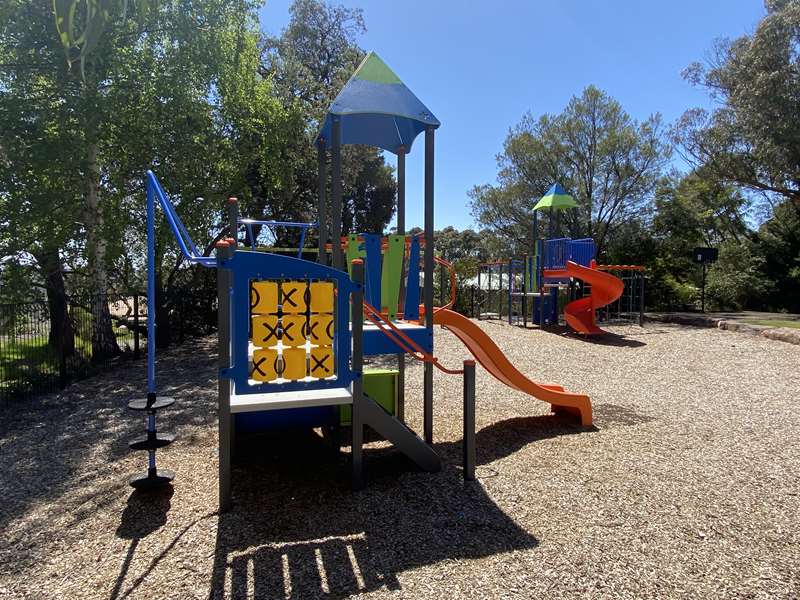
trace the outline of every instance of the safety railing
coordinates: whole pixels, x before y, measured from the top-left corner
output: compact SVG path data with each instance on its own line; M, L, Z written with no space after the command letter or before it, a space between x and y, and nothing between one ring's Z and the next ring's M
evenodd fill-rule
M567 245L571 238L554 238L545 241L544 256L544 268L549 270L562 269L566 267L566 262L569 257Z
M297 258L302 258L307 230L310 228L319 226L314 222L292 222L269 220L262 220L246 218L239 218L237 224L245 226L252 251L258 250L257 237L254 231L254 226L268 227L274 233L274 227L300 228L300 238L297 253Z
M568 259L580 265L588 267L595 256L595 246L593 238L585 238L581 239L569 240L567 243L567 251Z

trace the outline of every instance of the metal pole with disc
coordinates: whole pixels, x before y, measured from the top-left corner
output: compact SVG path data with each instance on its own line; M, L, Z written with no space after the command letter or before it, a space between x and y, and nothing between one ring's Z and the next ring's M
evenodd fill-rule
M157 433L156 416L157 411L170 406L175 402L172 397L158 397L156 393L155 360L156 341L155 337L156 321L155 248L155 193L149 180L147 186L147 235L148 265L147 300L147 371L148 391L145 399L137 399L129 401L128 408L137 411L144 411L147 416L146 436L130 443L129 447L134 450L148 451L148 468L146 474L130 477L129 484L136 489L154 489L170 483L175 477L174 472L165 469L157 470L156 459L156 450L172 443L175 438L174 434Z

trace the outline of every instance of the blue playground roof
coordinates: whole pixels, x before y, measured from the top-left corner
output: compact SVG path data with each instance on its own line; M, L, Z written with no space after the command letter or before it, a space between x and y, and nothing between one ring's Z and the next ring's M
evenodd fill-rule
M408 153L415 138L429 126L439 128L440 122L383 61L374 52L370 52L331 104L318 137L325 139L326 147L330 149L333 116L341 117L342 144L358 144L373 145L396 154L402 145Z

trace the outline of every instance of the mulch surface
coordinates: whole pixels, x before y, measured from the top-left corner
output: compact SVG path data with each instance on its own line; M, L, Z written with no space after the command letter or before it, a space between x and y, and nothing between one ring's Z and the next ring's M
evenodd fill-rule
M159 357L160 391L179 400L160 415L160 429L177 433L177 442L158 454L159 465L178 473L173 487L154 493L132 492L126 477L146 468L146 455L128 450L127 443L144 432L144 417L125 408L127 400L144 394L144 362L129 364L98 378L76 383L63 393L0 407L0 598L302 598L363 596L378 598L736 597L793 598L800 597L800 412L800 347L720 331L661 324L609 327L610 335L598 341L485 321L481 323L517 367L532 378L591 395L596 427L585 431L566 418L549 415L547 405L503 386L477 368L477 482L461 481L461 378L435 372L435 447L444 460L442 473L426 474L384 443L371 444L366 453L367 488L357 493L349 490L348 448L336 454L317 433L304 431L244 439L234 471L234 507L221 517L217 512L216 376L214 339L192 341ZM409 426L422 430L422 366L409 362L406 397ZM458 366L468 355L452 334L436 328L436 353L446 366Z

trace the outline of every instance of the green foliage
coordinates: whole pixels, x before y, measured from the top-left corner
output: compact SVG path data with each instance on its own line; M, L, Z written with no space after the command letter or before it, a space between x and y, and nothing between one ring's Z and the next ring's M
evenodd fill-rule
M719 247L719 260L709 268L707 283L707 299L712 308L724 310L740 310L758 305L771 290L770 282L765 279L761 271L764 260L758 253L758 248L750 243L739 243L728 240Z
M754 33L732 41L724 40L715 47L712 59L705 64L695 63L686 70L685 77L692 83L706 88L720 107L711 112L695 108L685 113L675 128L675 136L688 157L712 170L720 179L762 191L775 192L800 204L800 121L797 117L797 104L800 97L800 55L797 50L800 43L800 1L767 1L767 15L759 24Z
M756 237L760 253L765 257L761 269L763 276L775 284L775 289L765 303L768 308L788 310L795 313L800 312L800 211L791 201L785 201L776 206L771 217L760 227Z
M146 17L150 11L156 9L156 0L74 0L52 0L52 10L57 33L65 53L68 69L77 59L83 76L87 57L97 49L110 22L114 19L125 20L129 15L129 5L135 8L136 16Z
M293 114L304 116L293 121L295 128L286 140L287 149L282 166L266 173L254 173L248 183L254 191L253 214L292 220L316 220L317 157L312 142L330 104L366 54L356 43L356 36L366 31L361 10L347 8L319 0L295 0L291 6L289 23L280 36L264 38L260 69L263 76L273 82L276 94ZM395 203L395 184L391 167L386 164L382 152L375 148L362 146L346 146L342 153L343 200L342 205L343 231L382 232L392 217ZM285 231L278 242L288 244L295 242L291 231ZM281 183L267 181L270 173L282 173Z
M669 149L662 140L660 116L655 115L640 124L631 118L617 101L593 86L588 86L581 95L572 98L563 112L556 115L544 115L537 119L529 114L507 135L503 151L497 158L499 186L477 186L470 191L473 213L479 223L491 228L519 244L525 244L532 226L531 210L536 201L553 182L560 182L579 204L579 209L561 213L563 230L547 223L547 229L555 235L566 233L574 237L594 237L601 256L616 227L647 208L656 181L669 154ZM542 213L545 222L550 214Z

